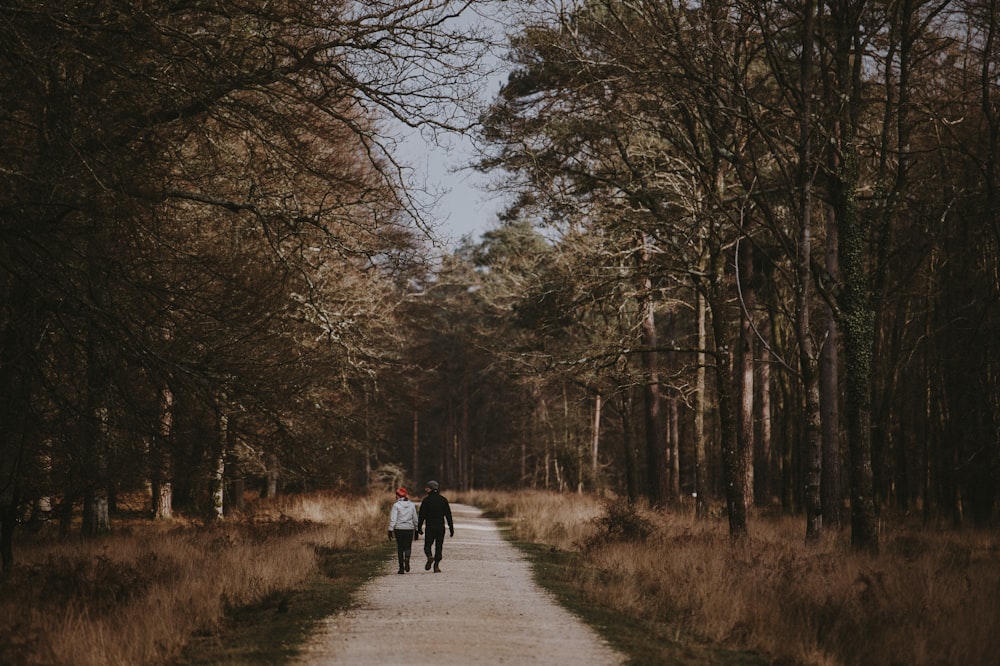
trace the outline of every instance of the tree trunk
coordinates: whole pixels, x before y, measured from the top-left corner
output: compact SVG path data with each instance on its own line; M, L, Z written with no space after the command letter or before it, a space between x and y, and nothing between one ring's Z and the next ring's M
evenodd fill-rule
M600 433L602 410L602 397L600 393L596 393L594 401L591 451L591 473L594 490L599 492L601 490L599 461L599 455Z
M460 432L457 438L458 449L457 454L459 474L459 488L465 492L471 489L470 476L470 407L469 390L468 385L463 374L463 389L460 425Z
M84 503L81 529L84 536L95 536L111 532L106 449L110 436L108 408L100 405L91 411L92 417L87 428L87 458L85 462L88 470L87 488L84 494ZM104 375L106 368L97 369L97 374ZM90 389L94 390L97 385L91 384ZM94 362L93 357L88 362Z
M669 416L669 455L670 464L668 488L670 489L670 499L676 501L680 499L680 438L680 399L672 395L668 402Z
M759 358L763 359L756 369L755 394L755 472L754 476L756 500L759 505L766 506L772 504L776 494L774 482L778 478L776 457L773 448L772 433L771 368L770 347L772 343L770 315L760 318L760 333L763 340L760 345Z
M228 416L223 412L221 404L217 408L217 429L215 446L213 448L213 463L210 478L211 512L211 517L216 520L223 520L225 513L225 466L229 428Z
M22 460L29 454L26 449L34 371L36 342L41 338L42 318L37 314L44 310L35 298L25 281L4 279L4 291L0 295L5 308L0 330L0 572L5 576L10 573L14 562L13 549Z
M161 520L170 520L174 517L172 511L173 491L172 487L173 469L171 447L174 396L169 386L164 386L161 391L160 406L160 422L158 435L155 441L153 456L152 485L152 498L154 519Z
M51 519L53 511L53 505L52 498L48 496L36 497L33 502L28 526L30 531L37 532L41 530Z
M696 515L701 518L708 518L708 490L706 460L706 429L705 425L708 402L706 394L707 383L706 379L707 321L706 299L700 290L696 290L697 344L696 390L694 424L695 451L694 456L694 480Z
M796 289L795 310L799 355L799 370L804 398L804 471L804 501L806 516L806 542L817 543L822 535L821 475L822 451L818 378L811 324L812 198L812 175L814 168L811 149L812 109L812 56L814 47L815 5L812 0L807 0L804 5L803 45L800 69L802 92L802 105L800 123L799 181L800 193L799 235L796 262Z
M265 455L266 474L265 487L263 495L266 498L273 498L278 496L279 466L277 456L271 452ZM370 475L366 478L370 479Z
M820 401L822 436L822 458L821 499L824 524L833 529L839 528L841 523L841 437L839 371L839 333L835 313L829 305L824 304L826 334L820 357ZM835 218L827 212L827 242L825 254L826 271L835 280L839 279L839 270L837 266L837 243Z
M173 489L169 474L172 467L172 461L169 452L161 452L158 464L160 480L153 484L152 498L154 505L154 520L172 520Z
M633 441L630 423L631 399L628 394L629 389L624 389L619 392L620 396L620 419L622 427L622 439L624 451L626 490L626 495L629 502L634 502L638 500L640 495L640 487L638 469L638 453Z
M851 484L852 544L857 550L878 552L878 538L875 512L871 436L871 402L875 325L869 272L866 264L869 227L858 208L859 174L856 132L859 110L863 100L860 44L861 18L857 4L845 0L831 3L830 21L833 32L833 64L836 87L832 92L847 103L838 102L833 137L834 147L830 172L830 196L838 227L838 255L842 278L839 300L840 322L844 350L845 378L844 384L846 433L851 459Z
M711 316L715 347L715 360L714 367L723 467L724 482L729 522L729 534L732 539L740 539L748 535L747 512L743 482L742 460L738 448L734 402L732 372L733 368L731 347L732 339L730 328L727 324L727 297L724 286L722 260L720 256L715 258L711 282L708 288L707 301Z
M14 531L16 523L16 506L11 502L0 503L0 575L5 578L11 573L14 561L13 554Z
M806 542L817 543L822 536L821 469L823 447L819 398L819 384L816 370L817 366L810 325L810 309L808 285L810 270L807 259L800 257L799 280L796 286L799 291L796 307L798 324L799 350L799 368L804 398L804 428L803 439L804 453L803 458L804 504L806 516ZM805 212L801 220L800 239L800 252L807 252L811 242L809 213Z
M648 275L648 248L645 236L638 240L639 247L636 254L636 263L640 281L639 298L641 322L641 344L644 350L641 355L644 374L644 410L646 465L647 480L646 495L651 504L655 506L662 505L667 495L665 485L667 474L667 467L665 451L666 443L659 379L658 356L656 350L658 342L655 318L655 304L652 293L652 283Z
M414 482L419 483L419 479L421 475L420 468L419 441L419 411L414 407L412 419L412 459L413 463L412 472L412 478Z
M752 505L754 500L754 453L755 449L754 432L754 335L752 318L756 299L753 283L754 279L752 247L749 239L745 234L737 246L737 258L738 292L741 303L739 340L737 344L734 374L736 381L737 411L737 454L739 458L740 485L744 496L744 503L748 506Z
M237 452L237 447L229 445L225 464L227 483L225 514L229 515L241 513L245 510L245 481L243 460ZM230 423L230 431L233 431L232 423Z
M528 454L529 448L537 452L537 443L541 429L541 390L536 382L532 382L530 389L531 405L532 405L527 437L522 436L521 459L521 478L523 484L528 478ZM537 479L535 474L531 474L531 487L536 488Z
M840 300L845 358L845 387L846 432L851 458L851 491L852 543L855 549L878 552L878 539L875 512L871 436L872 355L874 347L874 321L867 287L868 281L865 266L866 235L855 201L856 169L854 165L853 141L846 141L842 154L841 177L835 181L834 206L837 214L840 264L843 274L843 292Z

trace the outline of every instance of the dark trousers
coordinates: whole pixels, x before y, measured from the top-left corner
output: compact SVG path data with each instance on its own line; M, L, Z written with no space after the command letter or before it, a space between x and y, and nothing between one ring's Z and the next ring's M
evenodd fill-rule
M414 530L405 530L395 529L394 534L397 546L397 553L400 568L403 568L404 564L410 557L413 538L414 534Z
M445 530L444 526L438 527L427 526L425 530L424 553L429 560L433 558L434 562L439 563L442 558L442 552Z

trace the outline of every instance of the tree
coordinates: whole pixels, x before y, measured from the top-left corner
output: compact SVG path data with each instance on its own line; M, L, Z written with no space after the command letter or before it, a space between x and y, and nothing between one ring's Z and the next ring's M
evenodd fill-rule
M487 121L487 137L501 147L498 158L485 164L522 174L536 191L556 193L549 205L556 215L571 220L600 220L608 237L641 235L655 242L653 288L683 278L704 294L712 314L717 396L730 489L730 514L735 535L745 530L744 477L750 472L737 451L731 368L732 280L724 256L732 241L740 194L726 189L732 177L724 156L737 150L739 131L718 113L720 88L707 86L712 68L721 69L723 61L691 54L716 54L715 48L703 49L704 43L722 45L733 35L704 33L719 23L699 23L695 14L665 6L586 2L573 14L555 15L551 29L534 25L514 47L524 70L515 73ZM569 213L571 197L575 206L586 205L574 216ZM661 446L649 460L663 458Z
M931 209L948 216L955 191L966 191L964 182L936 201L913 189L913 175L930 166L917 147L939 133L928 125L939 73L964 58L989 70L990 55L979 59L949 52L955 16L949 2L777 4L589 1L565 10L533 11L511 49L517 68L486 117L484 138L495 147L483 167L504 169L559 249L576 233L587 238L600 265L611 266L624 238L648 238L654 260L633 276L615 276L655 293L681 298L680 286L700 290L711 314L716 396L732 533L744 530L752 416L751 361L794 372L795 386L782 377L785 507L803 500L809 541L819 539L824 513L834 524L841 491L838 477L840 420L836 399L842 352L846 415L844 438L850 448L852 537L858 549L877 550L875 487L888 498L898 487L887 475L911 474L916 452L896 435L899 377L913 325L922 316L903 300L887 301L911 290L906 277L921 269L926 242L906 243L898 237ZM749 288L763 284L770 310L770 341L755 326ZM968 465L968 482L983 490L993 456L973 445L964 451L985 465ZM978 12L970 43L991 54L990 10ZM738 298L743 297L742 373L732 373ZM940 127L962 127L954 119L973 116L967 103L939 113ZM992 413L985 384L974 389L981 414ZM577 289L598 291L582 270L573 276ZM983 142L982 173L990 174L990 142ZM765 358L752 358L749 340L756 335ZM983 492L975 504L992 507L992 494ZM963 431L951 440L971 442L974 438ZM989 111L982 115L988 137ZM969 264L984 265L978 253ZM735 409L741 395L741 420Z
M254 410L257 419L231 419L229 434L260 442L305 436L301 418L326 380L307 361L332 355L353 376L371 371L358 359L370 359L356 311L339 315L330 293L346 292L344 300L384 307L382 279L412 261L418 244L413 232L419 212L404 192L402 166L393 161L379 130L380 114L401 117L415 125L455 126L454 115L440 112L472 66L463 63L471 43L451 20L469 3L434 2L319 5L288 0L261 6L230 7L218 3L149 5L112 1L65 6L61 3L13 3L3 8L0 124L4 131L4 167L0 176L1 286L7 306L0 323L12 357L0 366L3 396L1 469L18 482L15 464L33 441L57 433L56 413L40 413L41 437L29 435L14 406L53 404L82 425L65 436L67 462L79 457L73 448L84 440L95 470L131 430L148 440L162 426L164 385L175 395L174 409L210 410L214 397L224 392L234 410ZM327 289L315 289L319 254L336 277ZM4 507L30 491L24 478L18 492L4 494ZM129 473L121 460L106 459L115 477ZM86 376L88 391L72 378Z

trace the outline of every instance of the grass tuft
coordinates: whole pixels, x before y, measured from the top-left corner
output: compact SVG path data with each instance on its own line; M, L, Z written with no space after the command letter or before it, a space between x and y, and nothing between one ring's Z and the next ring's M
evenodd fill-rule
M585 552L589 552L596 548L610 543L637 542L645 541L654 531L653 522L641 514L640 508L636 503L621 499L605 499L603 505L603 512L589 521L593 527L593 532L577 543L578 547Z

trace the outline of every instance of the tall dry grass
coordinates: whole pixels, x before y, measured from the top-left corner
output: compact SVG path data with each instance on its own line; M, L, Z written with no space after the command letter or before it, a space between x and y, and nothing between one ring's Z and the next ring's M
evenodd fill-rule
M388 500L374 497L352 498L318 494L255 502L244 517L207 526L140 522L102 539L23 539L17 552L19 563L12 576L0 583L0 664L71 664L75 666L163 664L176 657L192 635L218 627L228 609L257 603L280 591L294 588L317 571L317 548L346 549L365 547L381 537Z
M816 547L805 545L803 521L789 518L754 518L750 524L751 539L732 544L723 521L698 521L688 512L635 510L631 519L619 504L607 504L594 497L545 493L475 493L465 499L508 518L516 538L583 553L572 574L574 583L590 600L628 616L665 623L714 643L758 651L779 663L833 665L941 664L990 665L1000 661L1000 535L994 532L942 532L903 527L881 534L882 552L877 557L853 552L847 534L835 534ZM636 522L623 532L614 528L615 522ZM638 534L644 526L652 530L644 537Z

